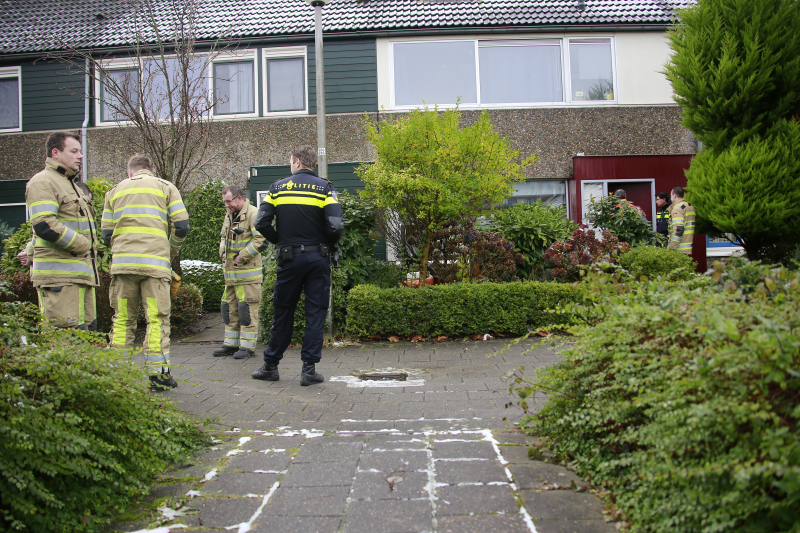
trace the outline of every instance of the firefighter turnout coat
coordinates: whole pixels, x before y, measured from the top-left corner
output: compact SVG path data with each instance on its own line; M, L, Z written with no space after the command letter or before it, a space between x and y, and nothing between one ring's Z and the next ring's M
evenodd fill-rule
M34 260L31 273L32 282L35 287L81 284L92 286L98 286L98 278L96 266L95 225L87 199L73 183L77 173L51 158L47 158L45 169L31 178L26 186L26 200L34 233Z
M695 211L692 205L682 198L672 204L670 208L671 217L669 234L670 238L668 248L689 255L691 254L694 235L695 223Z
M261 253L268 245L263 235L255 229L255 220L259 210L246 200L236 217L227 212L222 229L219 253L224 262L225 289L221 306L221 312L225 328L224 345L228 347L238 347L252 353L256 346L259 325L258 320L261 295L261 286L263 282ZM233 261L238 254L240 262Z
M147 170L139 170L134 175L115 186L106 195L101 227L104 240L111 247L112 255L111 274L135 274L172 280L171 259L176 256L189 230L188 215L179 192L173 184L157 177Z

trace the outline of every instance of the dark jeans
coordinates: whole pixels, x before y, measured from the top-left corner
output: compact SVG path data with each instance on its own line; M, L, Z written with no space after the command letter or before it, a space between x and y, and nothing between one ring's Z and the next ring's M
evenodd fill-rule
M330 258L321 256L317 250L312 252L295 253L293 260L278 268L273 300L274 306L274 315L270 333L269 345L264 352L264 362L279 362L292 339L294 314L302 290L305 294L305 306L306 322L301 355L302 362L315 363L320 362L325 321L329 300L331 277Z

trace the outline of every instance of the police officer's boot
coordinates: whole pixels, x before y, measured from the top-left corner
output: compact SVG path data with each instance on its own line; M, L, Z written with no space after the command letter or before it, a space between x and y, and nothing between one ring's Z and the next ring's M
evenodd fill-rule
M232 355L237 352L238 348L231 346L223 345L222 347L215 350L211 353L215 357L221 357L228 356Z
M263 366L259 369L251 373L251 378L256 379L270 381L278 381L279 379L278 363L272 362L265 362Z
M311 363L303 362L301 374L301 386L307 386L323 382L325 378L320 374L316 373L315 368L315 364Z

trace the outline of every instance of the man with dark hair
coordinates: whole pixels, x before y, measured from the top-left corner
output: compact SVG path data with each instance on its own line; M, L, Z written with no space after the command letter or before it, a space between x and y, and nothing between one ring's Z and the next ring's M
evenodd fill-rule
M671 192L671 197L672 203L670 207L671 218L670 227L670 240L668 246L669 249L676 250L687 255L691 255L693 240L695 220L695 211L691 204L687 202L683 199L684 193L684 189L680 187L674 187Z
M152 175L150 159L135 154L128 162L128 177L106 193L102 221L102 235L112 254L111 272L112 276L109 297L114 313L111 335L111 344L122 348L130 354L137 326L137 319L141 301L144 307L147 326L144 342L145 362L150 372L150 390L156 392L178 387L170 372L170 286L172 279L171 260L176 256L189 230L188 215L179 192L173 184Z
M301 385L306 386L321 382L325 379L315 371L315 364L320 361L325 319L327 311L331 278L331 256L344 228L344 224L336 190L330 182L317 176L313 169L317 162L317 154L311 146L303 146L291 151L290 159L291 176L275 182L259 208L255 225L257 230L278 247L276 259L278 266L274 295L274 313L268 346L264 353L264 365L251 374L254 379L279 381L278 364L291 340L295 310L301 291L305 293L306 326L301 353L302 362Z
M669 195L664 192L657 193L655 198L656 208L656 232L668 238L669 233L670 213L669 207L670 207Z
M80 329L96 329L95 288L98 284L95 238L96 230L88 199L75 182L81 167L83 157L79 136L71 132L57 132L49 136L46 142L47 158L44 170L32 177L26 186L26 201L34 231L32 281L37 290L41 309L48 322L57 327L74 327Z
M221 233L219 253L224 265L225 290L221 304L221 311L225 329L224 346L212 352L215 357L232 355L236 359L243 359L253 356L258 336L258 322L262 280L262 264L260 252L266 248L267 244L264 237L255 228L255 222L258 211L244 196L244 192L240 186L230 185L223 190L222 199L227 210Z

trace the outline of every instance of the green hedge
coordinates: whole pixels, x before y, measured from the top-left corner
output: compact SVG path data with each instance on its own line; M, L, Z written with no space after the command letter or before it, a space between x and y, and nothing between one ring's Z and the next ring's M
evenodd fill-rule
M181 249L181 259L211 262L219 262L219 255L220 233L225 219L226 211L222 198L222 190L226 187L226 183L215 178L202 183L183 198L189 216L191 229Z
M273 300L275 283L277 278L277 266L274 261L270 261L265 264L265 273L262 288L262 297L259 312L259 341L265 344L269 342L270 330L272 323L274 312ZM347 274L341 269L332 269L334 331L335 335L341 335L345 330L347 293L345 287L347 280ZM305 323L305 299L302 293L295 312L292 342L301 343L303 338Z
M634 247L628 252L623 254L618 258L617 263L628 271L636 279L640 279L642 275L649 279L655 279L661 275L663 280L677 281L691 279L696 266L691 257L677 251L666 248L642 245Z
M573 329L578 339L573 347L562 352L563 360L529 378L518 375L509 389L519 397L519 405L526 409L528 398L540 394L550 398L545 408L521 421L527 432L543 437L547 446L579 473L608 491L608 498L632 532L800 532L800 273L736 260L730 265L717 264L713 278L706 277L702 286L656 282L633 284L618 295L599 286L588 290L602 290L602 295L589 310L588 324Z
M187 460L193 450L208 440L194 421L163 396L149 393L147 377L142 366L121 361L116 350L105 348L101 336L74 330L56 330L41 326L38 309L33 305L1 303L0 308L0 438L0 531L20 530L32 532L67 533L98 531L113 517L124 511L131 499L147 492L153 476L162 473L168 465Z
M581 301L581 291L567 284L528 282L517 283L447 284L417 289L405 288L383 289L368 285L355 286L348 294L347 333L357 337L396 335L455 336L479 333L505 333L522 334L552 324L566 324L572 321L571 315L546 312L560 304Z
M224 293L224 277L222 264L191 260L181 260L182 278L182 282L192 284L199 288L202 294L202 306L203 310L210 311L219 310L221 301Z

